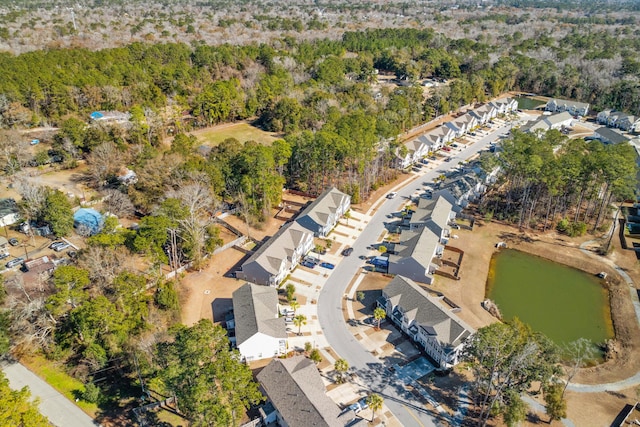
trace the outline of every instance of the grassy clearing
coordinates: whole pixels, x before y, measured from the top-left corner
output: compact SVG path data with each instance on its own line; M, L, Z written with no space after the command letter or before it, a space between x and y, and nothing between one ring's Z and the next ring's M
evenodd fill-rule
M173 426L179 427L188 425L188 421L182 417L166 410L158 410L157 417L158 421L162 422L167 423Z
M32 355L20 361L37 375L44 380L55 389L74 403L78 393L82 392L85 388L83 383L64 372L63 368L54 362L47 360L43 355ZM75 404L94 419L98 410L98 405L79 400Z
M234 124L226 124L194 132L193 133L202 144L210 146L215 146L228 138L234 138L243 143L247 141L252 140L262 144L269 145L275 140L279 138L278 134L264 131L247 123L236 123Z

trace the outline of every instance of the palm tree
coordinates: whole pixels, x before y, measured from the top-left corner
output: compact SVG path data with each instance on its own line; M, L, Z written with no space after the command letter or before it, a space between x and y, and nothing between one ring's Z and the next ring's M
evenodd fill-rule
M336 380L338 383L342 383L344 378L343 379L343 374L349 369L349 365L347 361L344 359L337 359L334 364L334 368L338 373Z
M298 327L299 328L298 333L298 335L300 335L301 327L302 325L306 325L307 323L307 319L305 315L299 314L300 315L296 315L293 320L294 325Z
M380 329L380 324L382 319L383 320L386 316L386 312L383 308L379 307L375 308L375 309L373 313L374 319L378 320L377 321L377 329Z
M380 395L373 393L375 394L371 394L367 397L366 401L369 407L372 411L372 418L371 422L375 421L375 413L382 408L383 403L383 399Z
M300 308L300 304L295 300L292 300L289 305L293 311L294 317L298 308Z
M351 215L350 211L348 211L344 213L343 216L346 220L347 224L348 227L349 224L349 220L351 217Z

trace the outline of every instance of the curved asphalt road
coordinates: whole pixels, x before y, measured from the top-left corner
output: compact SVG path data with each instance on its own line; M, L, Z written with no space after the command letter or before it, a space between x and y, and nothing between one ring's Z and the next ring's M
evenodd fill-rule
M385 366L359 343L349 331L343 317L342 302L348 285L353 277L360 273L363 262L359 257L368 253L367 247L377 242L388 214L394 213L403 202L424 182L432 183L434 178L449 170L486 147L492 141L509 130L509 125L498 129L461 151L451 152L451 162L444 162L434 168L429 165L429 171L417 179L411 181L398 191L397 199L383 201L367 226L361 231L360 235L353 244L353 255L345 258L338 264L320 293L318 303L318 318L324 334L329 343L336 353L348 361L349 365L355 369L361 381L385 399L385 403L402 425L423 427L440 425L441 415L429 410L414 396L405 390L402 384L396 380L394 375L385 370Z

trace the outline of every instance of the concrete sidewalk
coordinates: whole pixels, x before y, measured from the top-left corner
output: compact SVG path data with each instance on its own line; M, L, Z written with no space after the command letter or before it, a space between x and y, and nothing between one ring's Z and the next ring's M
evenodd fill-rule
M12 389L19 390L28 385L32 396L40 399L39 409L42 414L47 417L52 424L59 427L94 427L100 424L96 422L73 403L21 364L17 363L3 363L1 367L7 378Z

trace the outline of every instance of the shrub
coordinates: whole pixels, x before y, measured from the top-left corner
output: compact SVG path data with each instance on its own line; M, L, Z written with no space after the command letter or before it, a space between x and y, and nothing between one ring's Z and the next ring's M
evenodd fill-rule
M563 219L559 221L556 227L557 231L558 231L562 233L568 232L567 231L569 227L569 220L565 218L563 218Z
M85 401L91 403L97 403L100 398L101 392L100 388L93 383L94 382L90 382L85 385L85 390L81 394L81 398Z

